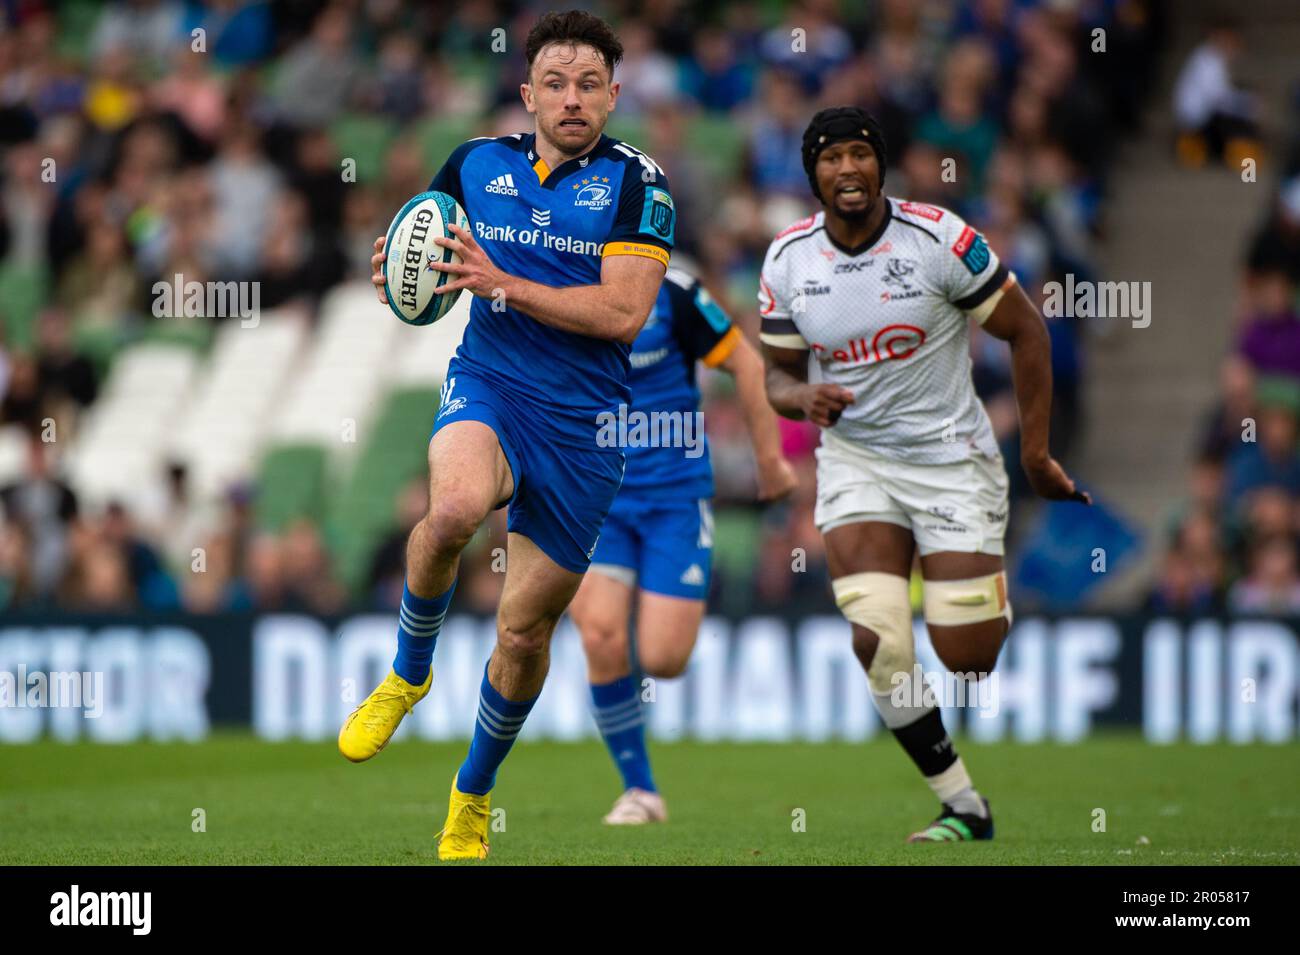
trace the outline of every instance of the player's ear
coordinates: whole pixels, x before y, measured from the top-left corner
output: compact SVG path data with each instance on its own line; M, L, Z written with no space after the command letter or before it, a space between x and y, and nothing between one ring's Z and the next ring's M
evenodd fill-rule
M520 84L520 94L524 105L528 113L532 114L536 112L536 106L532 88L530 84L525 82Z
M621 88L621 84L617 82L612 82L609 87L608 112L614 112L617 99Z

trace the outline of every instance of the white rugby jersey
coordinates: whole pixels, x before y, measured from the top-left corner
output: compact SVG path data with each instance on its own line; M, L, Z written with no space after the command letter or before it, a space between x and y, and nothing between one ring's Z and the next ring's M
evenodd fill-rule
M832 429L836 435L883 455L916 464L952 463L968 459L975 450L992 457L998 452L990 421L972 386L968 316L985 321L1003 292L1015 281L978 232L949 210L887 197L888 209L878 232L856 249L840 247L826 232L823 212L794 224L776 236L767 252L760 279L761 341L777 348L809 350L823 381L841 385L856 395Z

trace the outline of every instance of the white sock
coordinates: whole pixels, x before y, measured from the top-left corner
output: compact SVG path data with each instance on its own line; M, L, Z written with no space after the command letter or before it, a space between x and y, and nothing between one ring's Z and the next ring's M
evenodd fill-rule
M941 802L948 805L957 813L975 815L983 818L986 814L982 798L973 785L962 760L959 756L951 767L938 775L926 778L927 783Z

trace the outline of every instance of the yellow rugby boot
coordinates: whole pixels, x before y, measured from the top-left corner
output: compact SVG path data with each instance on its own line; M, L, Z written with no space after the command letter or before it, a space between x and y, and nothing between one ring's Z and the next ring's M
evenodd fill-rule
M443 829L437 835L437 852L439 860L474 859L485 859L489 853L488 826L490 818L490 794L477 795L460 792L454 779L450 797L448 815Z
M422 686L418 687L408 683L391 670L383 682L348 716L339 733L338 746L340 753L350 761L361 762L371 758L386 746L404 717L430 690L432 679L432 669Z

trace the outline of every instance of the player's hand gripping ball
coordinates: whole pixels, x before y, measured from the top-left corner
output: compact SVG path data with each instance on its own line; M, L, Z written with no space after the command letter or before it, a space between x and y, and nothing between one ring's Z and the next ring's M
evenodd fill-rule
M388 305L399 319L411 325L428 325L445 316L452 309L462 290L439 295L434 290L455 280L455 276L432 267L433 263L460 264L461 258L456 253L435 243L436 238L456 239L449 227L452 223L468 230L469 223L464 211L455 199L441 192L429 191L415 195L401 208L393 219L385 237L383 269L383 288Z

